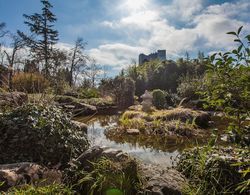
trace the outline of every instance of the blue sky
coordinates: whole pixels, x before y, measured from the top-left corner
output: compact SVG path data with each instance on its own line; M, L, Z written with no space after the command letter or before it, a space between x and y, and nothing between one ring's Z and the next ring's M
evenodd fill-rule
M60 34L59 47L66 48L70 47L78 37L83 37L88 43L86 52L97 60L99 64L108 66L111 74L115 74L122 68L126 67L133 59L137 59L140 52L148 53L153 52L158 49L166 49L168 58L173 59L184 56L186 50L194 57L199 50L208 53L233 48L232 37L225 35L226 32L236 30L239 26L244 25L244 33L250 32L250 0L235 0L229 1L221 0L217 1L211 0L109 0L50 0L54 6L53 11L56 15L58 19L56 26ZM9 30L14 32L18 29L24 31L28 31L27 27L23 24L23 13L28 14L39 12L41 7L40 0L0 0L0 22L5 22Z

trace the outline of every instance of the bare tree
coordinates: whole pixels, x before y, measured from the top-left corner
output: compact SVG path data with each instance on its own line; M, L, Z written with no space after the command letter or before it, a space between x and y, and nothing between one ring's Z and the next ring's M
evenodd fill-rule
M10 36L12 40L12 42L9 49L7 51L5 48L4 53L5 53L8 64L9 76L8 74L9 89L12 90L12 81L14 68L14 64L18 62L17 56L17 52L23 48L25 44L24 43L22 39L18 36L16 35L10 34Z
M75 82L79 74L84 71L84 69L86 66L86 62L88 58L83 52L87 43L84 42L82 38L78 38L75 43L75 44L74 48L71 49L70 56L70 78L69 85L72 86Z
M85 74L88 78L89 79L90 79L92 87L95 87L96 81L98 78L98 77L101 73L102 68L98 65L97 64L95 59L91 59L89 64L86 69Z
M52 72L52 76L56 76L56 75L60 69L66 65L67 61L67 52L63 50L58 49L54 49L54 50L51 57L50 63L53 64Z

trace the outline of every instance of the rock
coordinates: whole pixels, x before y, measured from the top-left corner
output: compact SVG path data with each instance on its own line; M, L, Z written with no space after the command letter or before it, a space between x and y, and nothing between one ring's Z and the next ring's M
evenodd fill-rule
M79 163L83 166L89 166L90 162L89 164L90 161L94 161L95 159L100 158L104 150L104 149L98 146L93 146L95 147L92 147L87 150L79 156L76 160L76 162L81 162Z
M127 129L126 132L127 134L132 135L139 135L140 133L141 132L137 129Z
M76 116L92 115L96 113L97 113L97 108L94 106L85 103L79 102L81 101L77 99L72 97L64 96L58 96L60 97L56 97L55 100L59 105L60 106L67 111L69 111L73 113Z
M93 161L97 160L95 159L100 159L101 157L105 157L113 160L122 162L123 161L129 159L133 159L129 155L125 153L120 150L118 150L111 148L105 147L96 146L92 147L87 150L76 159L75 161L80 163L81 165L82 166L86 168L84 169L88 169L91 165L90 162Z
M28 97L26 93L20 92L10 92L12 93L6 92L2 92L4 93L0 93L0 106L20 106L28 102Z
M86 171L91 171L93 167L90 162L94 162L99 159L105 157L111 160L115 163L119 163L120 165L129 167L133 167L133 173L131 171L132 169L128 169L126 173L130 175L131 173L135 175L139 175L143 183L142 188L138 194L146 194L151 195L155 194L168 195L180 195L184 187L187 183L187 181L183 175L175 169L162 167L162 166L155 165L145 164L136 160L120 150L109 148L102 148L98 146L95 146L86 151L78 158L74 164L79 170L79 166Z
M0 191L5 191L14 186L28 184L34 184L38 182L43 182L40 184L44 185L48 185L56 183L60 184L62 180L62 173L56 170L48 169L47 168L34 163L24 162L26 163L18 163L14 164L0 165L0 183L3 182L3 185L0 186Z
M72 120L71 121L74 125L82 130L82 131L87 133L88 126L84 123Z
M182 191L187 182L184 176L176 170L174 169L161 167L161 166L145 164L140 164L139 168L139 172L143 180L145 181L144 186L144 193L142 194L148 194L177 195L182 194Z

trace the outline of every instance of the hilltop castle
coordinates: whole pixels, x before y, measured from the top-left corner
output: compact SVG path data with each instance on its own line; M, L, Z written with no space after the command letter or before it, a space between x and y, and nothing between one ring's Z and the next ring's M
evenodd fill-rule
M158 50L156 53L152 53L148 55L143 54L143 53L139 55L139 65L142 65L143 63L158 59L162 61L166 60L166 50Z

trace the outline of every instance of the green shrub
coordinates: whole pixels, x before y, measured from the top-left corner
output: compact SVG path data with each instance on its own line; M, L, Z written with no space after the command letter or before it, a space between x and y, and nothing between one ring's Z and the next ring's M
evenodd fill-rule
M54 85L53 85L51 89L52 89L52 92L58 95L61 95L66 94L64 93L70 90L70 86L69 85L66 81L62 80L56 80Z
M98 89L93 88L89 88L85 89L84 88L80 88L78 94L80 99L81 98L85 99L95 98L99 98L100 96L100 91L99 93Z
M0 152L1 156L0 160L0 164L21 162L26 161L41 163L47 165L54 165L59 163L66 164L70 159L79 155L88 147L88 143L85 137L85 133L83 132L71 122L70 118L59 109L57 107L51 106L33 105L29 104L18 108L17 108L8 113L3 114L0 118Z
M166 103L166 96L165 92L159 89L155 89L155 91L154 89L152 93L153 97L153 104L157 109L161 109L165 107Z
M189 191L194 192L191 194L199 194L203 195L210 194L239 194L239 191L247 193L250 189L249 178L250 180L250 174L249 169L250 163L250 154L249 150L245 149L235 148L230 147L226 148L220 147L222 148L207 146L202 148L195 148L190 150L186 150L181 156L177 165L178 170L182 172L190 181Z
M140 179L138 173L138 167L136 161L128 159L119 162L106 157L102 157L93 162L89 162L88 170L86 170L80 165L76 166L65 172L67 176L66 180L69 181L75 191L79 192L79 194L88 194L92 195L97 194L109 194L108 192L116 191L117 193L127 195L136 194L137 190L140 189L141 185Z
M204 79L202 77L186 75L186 76L180 78L180 82L177 88L177 92L180 97L183 98L187 98L189 100L195 100L199 99L199 96L198 91L199 93L202 89L203 88L202 85Z
M45 91L49 86L49 81L40 74L38 73L19 73L13 77L13 89L21 92L34 93L41 93Z

